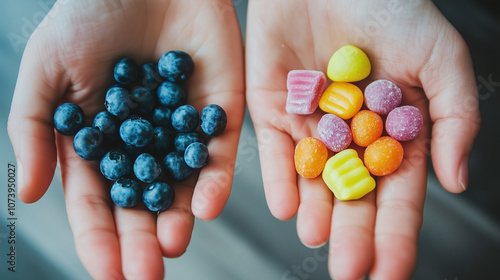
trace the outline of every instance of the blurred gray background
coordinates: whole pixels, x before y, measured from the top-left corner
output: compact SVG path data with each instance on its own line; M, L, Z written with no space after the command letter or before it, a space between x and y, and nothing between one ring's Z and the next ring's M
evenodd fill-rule
M424 222L420 235L418 262L413 279L459 280L500 279L500 187L499 161L500 157L500 102L499 98L500 82L500 4L493 0L474 1L456 0L435 0L436 5L461 33L469 45L473 58L480 95L480 103L483 125L472 155L469 190L460 195L450 194L442 189L431 170L424 213ZM296 234L295 219L285 222L278 221L271 216L265 201L260 174L257 145L251 121L247 113L238 150L246 155L237 158L238 168L245 171L236 174L231 196L221 216L212 222L202 222L197 219L191 243L186 253L179 259L165 259L166 279L285 279L286 273L294 266L309 265L308 279L329 279L326 260L322 257L327 249L308 249L301 244ZM1 163L4 169L0 174L1 185L0 198L0 279L91 279L77 257L65 210L60 177L56 175L46 195L37 203L28 205L17 202L17 219L16 237L17 273L7 272L8 235L7 218L7 164L16 162L6 131L6 124L24 43L12 44L8 37L14 34L26 38L24 32L31 32L31 26L39 23L54 1L48 0L1 0L0 5L0 130ZM247 0L234 0L241 26L244 32Z

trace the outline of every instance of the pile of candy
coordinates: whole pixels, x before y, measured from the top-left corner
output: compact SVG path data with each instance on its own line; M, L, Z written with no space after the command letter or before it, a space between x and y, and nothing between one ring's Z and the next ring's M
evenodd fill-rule
M348 44L335 52L329 61L327 75L333 81L325 91L326 78L324 72L309 70L291 70L287 78L288 95L286 105L286 112L290 114L308 115L314 113L318 107L325 112L318 124L317 128L319 139L308 137L301 140L296 147L294 159L297 173L305 178L314 178L322 174L323 180L339 200L359 199L374 189L376 184L373 176L386 176L397 170L402 162L404 151L399 141L410 141L417 137L423 126L423 118L419 110L412 106L400 106L402 99L402 91L396 84L387 80L377 80L369 84L363 91L352 83L365 79L371 73L371 64L366 54L361 49ZM357 146L365 148L362 161L354 149L347 149L353 141ZM388 136L382 136L384 131L384 123L381 115L387 115L385 122L385 130ZM328 160L328 149L337 153ZM368 110L361 110L364 104ZM350 126L346 121L350 121Z
M74 135L73 144L76 154L84 160L100 160L100 170L104 177L114 182L110 191L111 198L116 205L122 207L133 207L142 200L145 206L153 212L167 210L173 202L175 194L173 188L167 181L181 181L190 177L194 171L207 165L209 155L204 136L197 128L200 127L205 136L219 136L224 130L227 123L226 113L218 104L207 105L201 112L201 116L193 106L185 104L187 100L187 92L184 84L193 73L194 65L192 58L184 51L171 51L164 54L157 63L146 63L139 67L130 58L123 58L116 63L114 69L114 78L117 83L107 90L104 105L106 110L100 112L94 117L92 126L85 127L85 116L83 111L78 105L71 103L64 103L57 108L54 114L54 127L62 135Z

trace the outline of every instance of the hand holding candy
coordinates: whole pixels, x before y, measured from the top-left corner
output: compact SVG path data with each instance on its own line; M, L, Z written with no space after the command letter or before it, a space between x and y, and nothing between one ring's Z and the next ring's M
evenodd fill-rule
M479 116L476 105L477 91L467 47L459 35L430 1L400 1L397 6L390 6L387 1L261 1L256 0L249 3L246 44L247 68L247 101L258 138L264 186L270 211L279 219L289 219L297 213L297 229L300 239L309 246L318 246L330 240L329 270L335 279L359 279L370 273L370 279L409 279L415 265L417 237L422 220L422 210L425 198L427 145L432 125L431 153L435 170L442 185L451 192L462 192L467 183L467 162L471 147L479 126ZM306 116L290 115L285 112L284 105L287 97L286 80L288 71L298 69L327 71L328 62L334 51L347 44L353 44L365 51L371 62L371 73L364 81L355 83L363 89L372 81L383 79L392 81L402 89L402 104L415 106L423 114L423 127L417 139L403 143L406 157L397 171L389 176L378 178L376 189L361 199L353 201L336 200L321 178L305 179L296 174L293 162L293 155L296 144L305 137L318 137L316 130L318 122L324 114L321 110ZM364 28L373 22L372 11L384 11L390 15L389 23L381 27L376 35L363 33Z

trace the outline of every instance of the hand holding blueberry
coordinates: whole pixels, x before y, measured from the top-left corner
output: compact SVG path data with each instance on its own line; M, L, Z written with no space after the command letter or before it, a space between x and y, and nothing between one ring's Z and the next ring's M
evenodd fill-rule
M197 0L191 1L169 0L165 1L100 1L56 2L56 6L32 35L24 52L9 119L9 135L13 144L19 168L23 170L19 183L19 198L26 202L34 202L43 195L51 182L58 158L61 171L68 216L75 238L75 244L82 262L94 279L114 279L127 278L158 279L164 276L162 256L177 257L186 250L194 224L194 216L209 221L221 212L229 195L232 179L217 183L220 188L217 196L212 198L209 203L200 204L213 178L231 178L244 111L244 87L241 38L235 13L225 13L223 19L210 1ZM185 86L189 95L186 102L200 111L209 104L218 104L226 110L228 122L225 132L207 143L212 158L209 168L201 170L197 179L194 174L181 187L171 184L176 193L171 207L182 211L166 210L157 215L145 209L115 207L110 196L111 182L102 176L98 162L82 160L75 152L72 137L55 133L53 119L55 108L66 102L77 104L83 109L89 129L96 114L107 109L104 105L106 93L114 81L114 66L118 60L127 57L135 61L139 70L130 81L118 79L122 83L142 83L145 89L155 92L160 83L152 65L170 50L182 50L191 55L195 64L200 61ZM116 118L124 118L146 101L148 92L128 90L129 85L118 85L109 95L108 108L116 108ZM123 149L143 153L142 148L124 145ZM174 82L187 78L184 70L173 78ZM116 96L130 97L127 102L115 103ZM95 128L112 127L112 122L104 121ZM120 187L130 194L134 187ZM135 257L138 253L144 256L139 262ZM192 26L191 32L186 32L185 26ZM204 21L195 21L200 15ZM130 205L126 199L123 205Z

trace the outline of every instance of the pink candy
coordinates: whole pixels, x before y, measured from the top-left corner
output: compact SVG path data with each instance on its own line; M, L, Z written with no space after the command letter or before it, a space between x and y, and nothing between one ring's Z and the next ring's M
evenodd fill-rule
M288 95L286 105L286 112L290 114L298 114L302 115L311 114L315 111L318 106L320 98L323 92L325 86L326 80L325 74L321 71L307 70L293 70L288 73L287 82Z
M397 85L390 81L386 80L378 80L371 83L366 87L364 95L365 99L365 104L370 110L374 112L382 115L386 115L400 104L402 100L402 91Z
M331 150L335 152L339 152L347 148L350 144L352 140L352 134L349 126L344 120L337 116L333 114L325 114L321 119L318 124L317 128L319 135L319 139Z
M399 141L407 141L415 139L417 137L423 126L423 118L420 112L416 107L412 106L402 106L396 108L389 113L386 120L386 130L389 135L395 139Z

